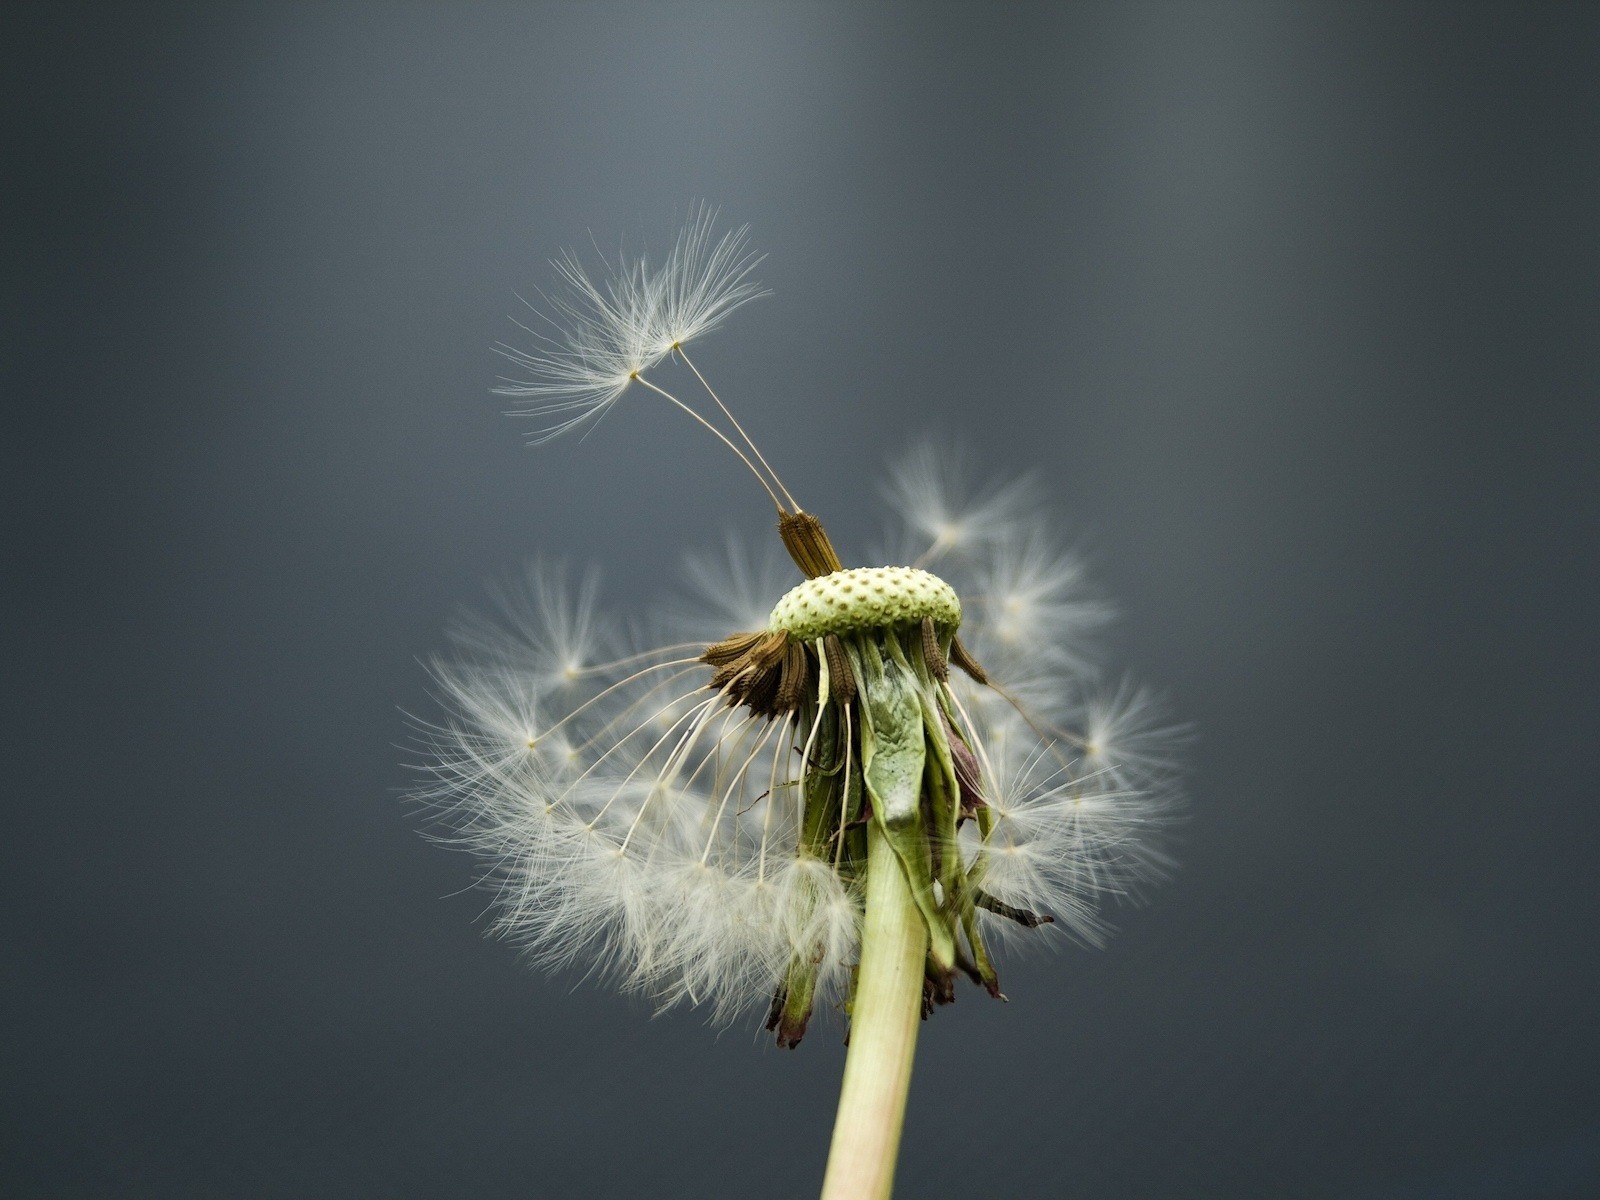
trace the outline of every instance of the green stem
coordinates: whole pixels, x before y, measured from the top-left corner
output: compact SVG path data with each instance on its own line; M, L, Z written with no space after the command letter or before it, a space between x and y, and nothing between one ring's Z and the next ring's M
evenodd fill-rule
M924 966L928 948L927 931L894 848L873 820L868 827L868 875L860 967L851 1015L850 1036L838 1110L821 1200L887 1200L891 1193L922 1008Z

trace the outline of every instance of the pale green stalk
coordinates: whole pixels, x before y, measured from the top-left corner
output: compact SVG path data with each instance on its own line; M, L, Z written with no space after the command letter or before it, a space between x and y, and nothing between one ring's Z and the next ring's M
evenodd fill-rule
M926 929L892 844L873 821L869 823L867 890L859 972L850 1024L850 1038L834 1132L821 1200L887 1200L891 1193L922 1009L924 965L929 944Z

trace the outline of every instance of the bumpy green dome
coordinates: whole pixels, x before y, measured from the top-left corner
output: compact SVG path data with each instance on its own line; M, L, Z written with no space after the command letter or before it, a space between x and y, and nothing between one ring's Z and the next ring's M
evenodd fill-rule
M958 597L949 585L929 572L914 567L882 567L841 570L805 581L788 592L773 609L768 628L808 641L827 635L918 623L929 616L939 628L952 630L960 625L961 609Z

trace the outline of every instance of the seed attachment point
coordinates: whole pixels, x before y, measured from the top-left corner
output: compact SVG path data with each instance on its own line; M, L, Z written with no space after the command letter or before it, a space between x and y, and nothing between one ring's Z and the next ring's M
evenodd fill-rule
M828 635L848 634L902 626L918 627L927 619L939 631L952 632L961 622L961 606L955 591L939 577L918 568L902 566L838 570L810 579L790 590L774 608L768 627L807 642Z

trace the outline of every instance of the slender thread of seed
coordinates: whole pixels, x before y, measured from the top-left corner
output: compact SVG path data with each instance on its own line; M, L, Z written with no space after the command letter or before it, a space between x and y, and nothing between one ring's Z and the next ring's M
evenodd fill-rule
M754 746L730 779L712 821L706 844L700 859L700 865L704 866L707 862L725 811L733 793L744 779L752 762L758 757L762 749L780 726L771 724L757 739ZM787 729L787 720L781 727Z
M795 510L799 511L801 507L797 501L737 419L712 388L697 367L690 359L681 344L675 343L673 349L681 359L689 368L759 461Z
M591 830L602 819L624 787L663 744L677 733L678 727L687 721L691 725L682 736L683 740L696 737L706 714L714 709L715 701L715 696L692 708L677 719L629 773L589 824ZM670 785L665 766L657 778L657 787L653 788L631 822L618 849L618 853L625 853L630 842L652 801L662 788ZM683 743L681 739L666 761L670 765ZM564 798L590 771L586 771L557 802Z
M645 661L663 654L698 648L703 644L699 642L683 642L654 648L607 662L577 668L574 673L583 676L600 674L638 662Z
M741 459L767 493L781 516L788 515L784 505L765 478L746 454L723 433L687 404L640 374L634 373L632 378L645 387L660 394L694 419L720 440Z
M679 659L650 665L612 684L588 699L538 735L538 740L544 739L590 707L614 692L656 671L694 663L697 659Z

